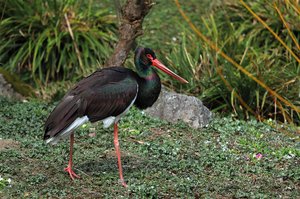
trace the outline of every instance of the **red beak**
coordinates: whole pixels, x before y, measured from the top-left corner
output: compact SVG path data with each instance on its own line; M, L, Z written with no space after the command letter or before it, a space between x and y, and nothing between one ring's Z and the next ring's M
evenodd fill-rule
M189 83L188 81L176 74L172 71L169 69L164 65L157 59L152 59L152 65L157 68L169 75L183 83Z

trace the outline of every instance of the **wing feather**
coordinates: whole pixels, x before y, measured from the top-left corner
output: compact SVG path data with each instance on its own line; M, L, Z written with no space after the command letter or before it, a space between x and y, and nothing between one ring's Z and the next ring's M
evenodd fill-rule
M136 80L137 76L133 71L122 67L112 67L96 71L96 72L85 78L76 84L73 89L70 90L52 112L49 116L45 124L45 132L44 139L57 136L75 121L79 117L87 116L91 122L99 121L111 116L117 116L124 112L136 97L137 93L138 84Z

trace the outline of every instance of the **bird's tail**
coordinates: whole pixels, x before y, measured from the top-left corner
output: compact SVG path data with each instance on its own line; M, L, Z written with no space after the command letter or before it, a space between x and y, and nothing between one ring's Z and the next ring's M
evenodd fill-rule
M67 136L68 135L76 128L84 123L88 120L87 116L84 116L80 115L79 110L79 104L80 100L76 100L73 96L68 96L64 98L51 113L45 123L45 130L44 139L47 143L51 143L55 144L56 142L62 138Z

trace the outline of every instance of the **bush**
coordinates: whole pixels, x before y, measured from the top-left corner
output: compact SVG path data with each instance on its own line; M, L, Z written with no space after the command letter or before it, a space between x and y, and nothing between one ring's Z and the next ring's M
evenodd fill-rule
M235 1L223 1L221 5L215 5L213 8L214 14L208 14L201 18L202 23L201 32L214 43L226 54L241 65L255 77L266 84L284 98L296 106L299 106L299 62L287 51L288 47L296 55L299 51L297 43L300 37L300 23L297 17L296 10L287 2L282 2L276 7L280 8L279 12L274 8L275 6L267 1L259 1L247 3L272 29L283 40L287 47L283 46L262 24L258 22L248 10L241 4ZM171 85L179 89L188 90L188 92L198 96L203 99L206 105L215 110L230 111L237 117L244 118L249 118L249 115L253 115L260 120L263 118L274 118L286 122L290 122L299 123L299 113L277 99L249 77L223 58L220 53L210 48L207 42L201 41L185 27L179 24L183 31L181 41L173 46L172 50L166 54L166 58L176 71L189 80L191 88L183 87L175 82ZM289 25L288 27L284 26L280 16L283 16ZM236 93L241 97L246 105L242 104L235 94ZM295 42L292 37L298 38Z
M33 80L36 84L41 85L53 80L63 80L81 76L90 72L92 68L102 64L111 51L111 45L116 39L116 26L113 21L114 17L106 9L99 7L100 3L94 1L57 0L51 1L37 0L33 1L27 0L7 0L0 2L1 11L0 32L0 64L5 68L12 72L22 73L22 79L29 81Z

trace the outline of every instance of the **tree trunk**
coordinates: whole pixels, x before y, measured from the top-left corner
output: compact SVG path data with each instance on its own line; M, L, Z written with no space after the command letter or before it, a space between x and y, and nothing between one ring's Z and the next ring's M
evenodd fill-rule
M106 63L106 67L115 66L123 66L131 49L134 48L135 39L139 36L143 34L142 28L142 24L145 16L147 15L153 4L151 0L127 0L124 4L121 9L121 13L120 20L121 18L121 23L119 27L119 40L115 48L113 53L109 59Z

